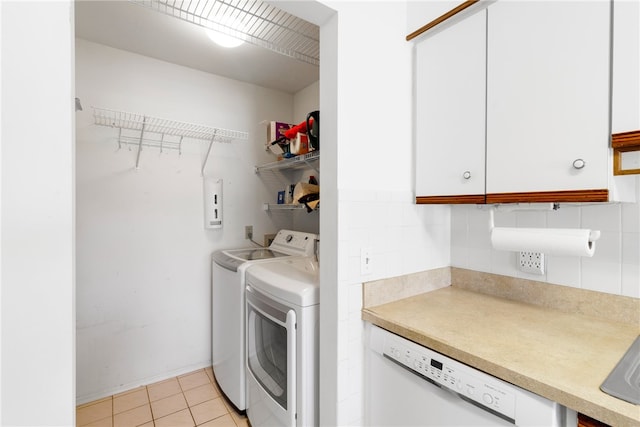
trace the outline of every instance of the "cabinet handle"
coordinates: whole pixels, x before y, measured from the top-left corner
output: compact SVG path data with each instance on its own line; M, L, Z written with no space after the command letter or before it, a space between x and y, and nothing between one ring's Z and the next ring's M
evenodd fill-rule
M465 171L463 174L463 178L467 180L471 178L471 174L470 171Z
M576 169L581 169L585 167L586 163L583 159L575 159L573 163L573 167Z

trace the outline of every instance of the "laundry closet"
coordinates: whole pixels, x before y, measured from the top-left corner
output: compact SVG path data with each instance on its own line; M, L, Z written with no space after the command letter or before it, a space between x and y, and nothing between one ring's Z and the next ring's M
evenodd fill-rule
M99 2L75 2L76 181L76 308L77 312L76 359L77 368L76 399L79 404L211 365L211 252L224 248L266 245L279 229L289 229L319 234L319 211L278 204L279 192L287 192L292 184L309 181L311 175L321 184L319 157L291 168L272 167L279 157L268 149L268 121L296 124L305 120L308 113L319 109L319 66L248 43L234 49L218 48L207 38L203 27L131 2ZM205 204L213 192L219 200L220 226L208 227ZM252 227L251 243L245 234L246 226ZM188 134L186 128L203 132Z

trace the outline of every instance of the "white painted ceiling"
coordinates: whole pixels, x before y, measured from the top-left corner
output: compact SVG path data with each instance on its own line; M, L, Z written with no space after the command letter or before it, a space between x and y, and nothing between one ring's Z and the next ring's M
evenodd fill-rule
M127 1L102 1L76 0L75 5L76 37L161 60L222 76L291 93L295 93L320 79L318 67L248 43L232 49L220 47L210 40L202 27Z

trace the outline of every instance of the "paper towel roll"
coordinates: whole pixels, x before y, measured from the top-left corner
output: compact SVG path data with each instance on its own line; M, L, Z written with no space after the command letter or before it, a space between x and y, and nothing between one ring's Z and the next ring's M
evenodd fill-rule
M491 233L491 239L493 247L498 250L521 251L531 251L554 255L577 256L583 256L592 257L595 251L595 240L592 236L600 233L593 233L588 229L558 229L494 227Z

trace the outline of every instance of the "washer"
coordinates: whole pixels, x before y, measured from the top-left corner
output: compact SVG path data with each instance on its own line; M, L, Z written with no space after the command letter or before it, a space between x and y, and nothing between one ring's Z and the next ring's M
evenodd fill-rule
M297 257L313 257L316 242L319 238L316 234L284 230L280 230L269 248L250 248L221 250L212 253L212 364L215 377L221 389L240 412L246 410L245 377L245 277L245 271L250 265Z
M246 273L247 357L247 414L252 427L271 426L317 426L319 421L318 404L319 279L318 265L312 258L299 258L249 266Z

